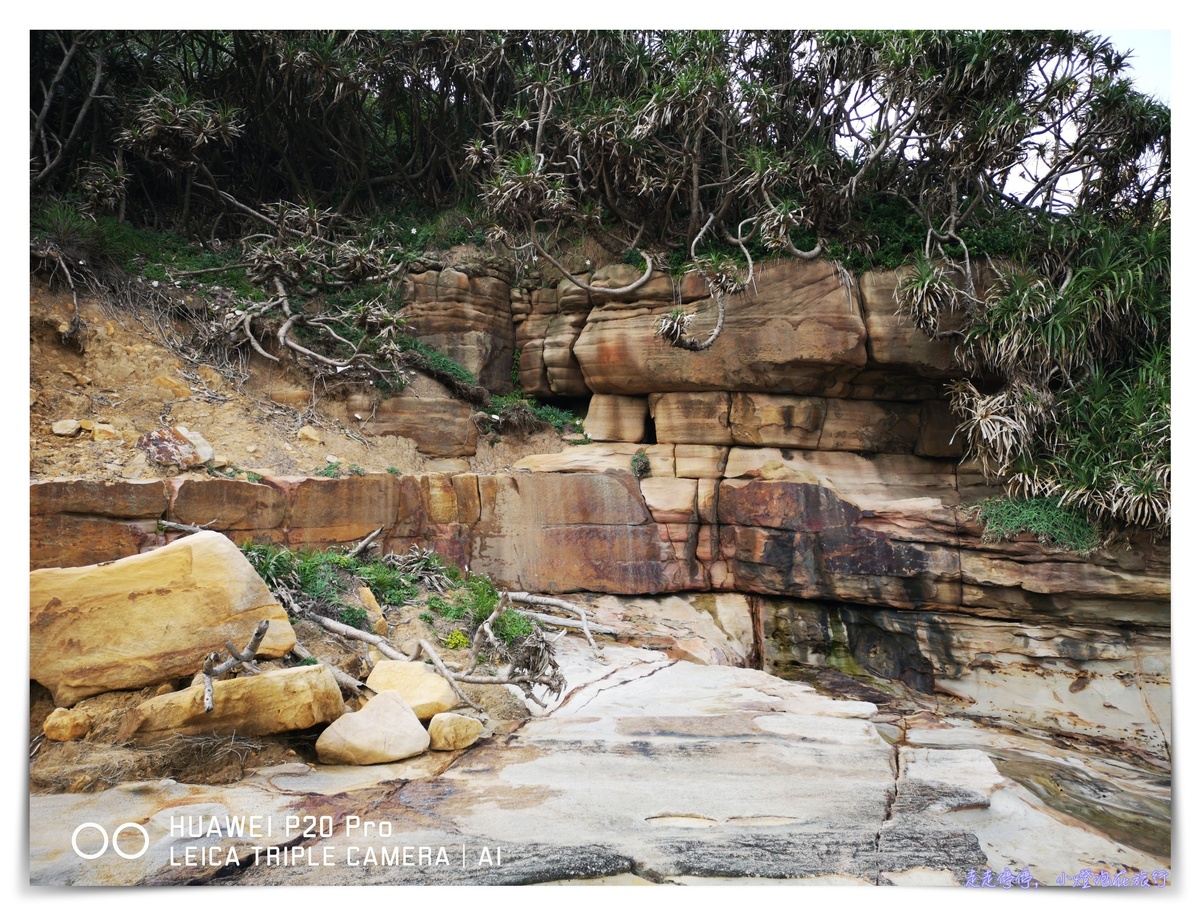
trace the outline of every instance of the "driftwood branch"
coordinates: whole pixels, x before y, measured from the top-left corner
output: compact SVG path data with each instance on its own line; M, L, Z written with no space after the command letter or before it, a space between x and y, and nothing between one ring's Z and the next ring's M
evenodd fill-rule
M483 708L469 699L459 685L459 680L454 673L448 670L438 654L426 640L420 639L418 643L420 651L430 658L434 666L447 681L461 701L480 712L486 712Z
M383 531L383 527L381 526L361 540L347 555L349 557L354 557L358 556L368 548Z
M257 671L248 663L254 658L270 624L270 620L262 620L257 625L245 649L239 652L231 641L226 641L226 648L230 655L229 659L220 662L220 654L216 652L211 653L206 657L203 667L205 713L211 713L214 709L213 686L214 678L241 666L246 666Z
M399 651L385 638L374 633L364 631L332 619L309 613L306 618L313 620L326 629L337 634L373 645L386 657L393 660L407 661L416 660Z
M209 525L216 523L217 518L212 521L208 522L208 525L201 526L163 520L158 521L158 526L164 530L181 532L190 534L204 532L210 530Z
M364 683L349 675L333 664L318 657L297 643L290 652L302 661L308 658L314 658L321 664L330 669L339 686L358 694L366 687Z
M595 641L592 635L593 630L607 634L616 635L617 631L608 627L591 626L586 609L579 605L560 599L535 595L525 592L509 592L509 597L512 601L537 606L546 606L564 610L579 616L580 622L564 620L544 614L528 613L531 617L540 621L582 631L593 650L599 654L602 650Z

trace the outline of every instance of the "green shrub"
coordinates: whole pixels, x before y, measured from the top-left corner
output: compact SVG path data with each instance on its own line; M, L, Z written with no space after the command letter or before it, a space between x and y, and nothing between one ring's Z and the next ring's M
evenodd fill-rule
M318 659L314 656L310 655L310 656L303 658L297 662L296 666L313 666L320 663Z
M999 497L984 500L970 507L985 527L985 539L999 540L1011 538L1022 533L1031 533L1041 542L1085 554L1094 550L1099 544L1099 538L1095 525L1079 510L1059 504L1056 499L1043 497L1030 499Z
M487 576L470 574L467 579L466 585L468 593L466 600L473 624L477 626L489 617L496 607L499 597L498 591Z
M338 558L328 553L315 552L300 554L294 566L294 576L301 590L310 596L321 601L330 601L339 595L344 589L337 573L340 566Z
M361 607L356 607L346 606L339 612L339 620L344 624L364 631L367 629L368 617L366 610Z
M409 579L395 567L378 561L357 564L354 572L382 603L393 605L401 604L416 597L417 589Z
M275 587L291 574L295 567L297 556L286 548L272 544L247 542L240 546L241 551L258 574L269 587Z
M470 647L471 641L462 630L454 629L447 637L444 643L445 647L450 650L458 650Z
M533 624L524 614L512 609L507 609L500 613L492 626L492 630L497 638L509 645L513 644L529 636L533 630Z
M341 466L340 462L329 462L322 468L315 471L316 476L327 478L340 478L341 474Z
M651 471L651 467L649 457L644 449L639 449L631 458L631 470L636 478L641 479L648 477Z

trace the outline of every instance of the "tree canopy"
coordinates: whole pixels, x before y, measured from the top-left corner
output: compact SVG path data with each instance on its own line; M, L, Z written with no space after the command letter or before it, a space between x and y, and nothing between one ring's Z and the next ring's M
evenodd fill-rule
M337 283L394 278L404 265L378 221L391 212L460 210L514 254L561 255L563 245L586 231L640 265L703 270L717 297L746 283L756 261L772 256L827 257L850 275L872 266L904 269L900 304L928 334L950 337L972 379L952 391L971 453L1016 493L1057 498L1102 521L1158 528L1170 524L1170 110L1133 89L1123 55L1100 35L1067 31L640 31L613 32L85 32L49 31L31 33L30 184L35 195L204 238L247 239L262 284L304 285L316 269ZM659 328L666 344L702 349L679 321Z

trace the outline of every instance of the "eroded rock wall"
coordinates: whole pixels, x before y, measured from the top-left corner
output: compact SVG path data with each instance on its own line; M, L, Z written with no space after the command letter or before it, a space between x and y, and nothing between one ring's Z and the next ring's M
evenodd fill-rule
M515 346L523 391L544 397L591 396L586 426L596 443L530 457L499 473L374 474L339 480L267 476L262 483L196 479L99 484L69 481L35 482L31 488L31 567L79 565L133 555L174 538L156 529L160 519L212 527L235 540L268 540L302 548L353 542L382 526L387 548L430 547L506 587L551 593L590 592L624 595L718 592L791 601L757 620L764 661L784 666L829 657L829 643L813 636L812 607L871 642L870 630L892 633L910 679L922 690L964 691L983 716L999 706L1000 681L1041 684L1064 699L1054 725L1086 731L1109 702L1131 737L1160 750L1170 738L1160 698L1146 699L1142 716L1115 684L1137 681L1139 697L1167 687L1170 585L1169 544L1145 539L1085 558L1031 541L987 543L966 506L993 492L960 453L944 391L955 372L948 343L929 340L896 313L894 274L876 272L848 282L828 263L785 262L761 268L753 291L729 299L725 329L711 349L699 354L669 347L652 335L657 318L681 303L700 312L693 332L704 335L710 310L702 282L688 277L676 288L661 274L637 291L614 298L561 281L555 289L513 290L502 276L447 269L412 276L410 324L421 338L454 356L498 389L512 370ZM618 288L637 278L633 269L617 265L580 277L596 287ZM445 425L425 406L417 415L432 443ZM433 452L470 453L474 439L457 437ZM650 475L635 478L631 461L642 450ZM1034 689L1029 708L1058 708ZM408 435L415 426L398 421L391 432Z

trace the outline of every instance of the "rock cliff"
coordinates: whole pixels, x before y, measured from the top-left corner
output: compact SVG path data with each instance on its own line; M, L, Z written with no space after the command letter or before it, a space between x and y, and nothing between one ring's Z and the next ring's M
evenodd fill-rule
M589 396L585 427L595 443L522 458L501 472L377 473L339 479L266 474L261 482L188 478L130 481L37 481L31 485L31 567L78 565L132 555L173 539L155 529L159 520L208 526L238 541L257 538L304 548L351 542L382 526L387 547L399 552L419 543L510 588L551 593L584 592L635 595L706 592L755 595L757 654L778 670L827 661L844 647L865 670L925 692L947 691L986 714L1110 737L1162 754L1169 745L1169 543L1142 538L1086 558L1032 541L988 543L966 507L993 491L960 455L943 386L957 374L947 343L929 340L895 312L895 276L880 272L850 279L826 263L786 261L760 268L753 289L729 299L725 330L710 350L698 354L666 346L652 332L656 319L680 302L705 313L703 286L692 277L675 286L660 273L638 291L614 298L561 281L555 288L513 289L503 271L488 268L431 270L409 278L410 324L420 338L455 354L482 379L501 387L517 352L522 386L533 394ZM433 400L386 402L363 429L376 435L413 434L433 454L471 451L475 436L453 431ZM597 288L626 286L638 271L618 264L581 277ZM997 685L1019 681L1042 685L1014 710L996 695ZM649 474L639 480L630 469L639 450L649 458Z

